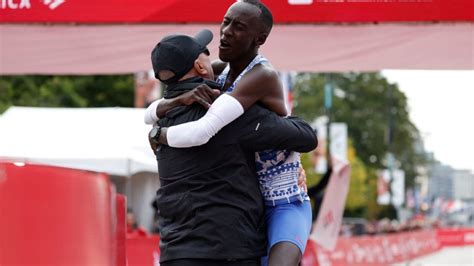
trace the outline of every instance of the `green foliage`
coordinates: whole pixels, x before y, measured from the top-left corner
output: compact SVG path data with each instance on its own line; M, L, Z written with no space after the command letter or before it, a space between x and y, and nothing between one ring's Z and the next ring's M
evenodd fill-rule
M106 107L110 106L133 107L134 91L134 84L133 75L123 75L119 76L0 76L0 113L2 113L11 106L58 107Z
M311 162L311 154L309 153L305 153L301 154L301 161L302 165L305 170L305 172L307 179L307 186L308 188L313 186L317 184L321 178L322 176L318 174L315 172Z
M412 186L416 175L416 166L424 162L421 149L417 149L419 137L419 133L416 127L409 119L406 96L398 88L397 84L391 84L379 73L345 73L343 74L331 74L331 78L335 88L335 95L340 95L333 97L332 120L338 122L344 122L348 124L349 137L353 140L356 151L363 164L372 169L380 169L386 167L385 157L389 149L388 141L389 113L393 114L394 127L393 150L395 157L400 163L399 167L405 171L407 187ZM326 74L298 74L294 91L295 105L294 113L309 121L325 114L324 105L324 85L326 81ZM391 90L392 97L389 96Z
M366 167L360 158L356 157L356 153L351 141L349 141L348 156L349 162L351 167L350 184L349 190L345 206L346 210L351 211L357 213L366 206L369 199L367 196L368 189L367 186L367 182L368 176ZM350 215L353 217L358 215Z

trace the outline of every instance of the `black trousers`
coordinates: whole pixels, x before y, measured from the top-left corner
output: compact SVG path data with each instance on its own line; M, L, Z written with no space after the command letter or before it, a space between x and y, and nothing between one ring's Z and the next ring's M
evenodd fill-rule
M160 266L260 266L260 258L253 259L231 260L224 260L202 259L180 259L168 261L160 263Z

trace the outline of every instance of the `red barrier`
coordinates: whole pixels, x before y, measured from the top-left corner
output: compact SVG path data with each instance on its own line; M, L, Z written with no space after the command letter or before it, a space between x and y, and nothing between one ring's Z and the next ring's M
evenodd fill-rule
M334 251L327 251L316 245L308 245L303 258L302 265L306 266L323 265L328 266L335 265L339 266L344 265L386 265L403 262L414 258L432 253L439 250L441 246L437 238L436 231L418 231L414 232L408 232L376 236L357 237L347 238L340 238ZM314 262L316 258L317 263Z
M159 236L136 233L126 235L126 197L114 194L106 175L77 170L55 167L35 165L18 166L7 162L0 162L0 208L2 216L0 220L0 266L19 265L89 265L146 266L159 265ZM474 228L456 229L443 228L437 231L418 231L376 236L340 238L334 251L326 251L310 240L302 260L303 266L324 265L386 265L405 261L437 251L444 245L449 246L474 245Z
M160 265L154 262L159 262L159 256L160 252L159 245L159 237L156 235L146 236L142 236L138 234L127 235L127 258L128 266L147 266Z
M0 162L0 266L19 265L113 265L115 260L113 243L116 236L111 224L116 218L111 216L115 211L112 207L112 200L115 196L106 175L91 172L55 167L35 165L17 166L11 163Z
M127 266L126 257L126 197L117 193L116 200L116 230L115 228L116 234L116 266Z
M474 228L458 228L454 229L448 228L442 228L437 231L437 235L440 242L443 246L457 246L474 245Z

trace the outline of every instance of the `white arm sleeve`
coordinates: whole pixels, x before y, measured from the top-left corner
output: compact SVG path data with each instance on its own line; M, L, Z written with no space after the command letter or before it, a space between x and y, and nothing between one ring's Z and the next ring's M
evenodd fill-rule
M202 145L208 142L210 138L214 136L218 131L244 113L244 110L240 102L233 97L227 94L223 94L215 100L207 112L203 117L196 121L186 123L175 126L169 127L167 131L167 141L169 146L179 148L198 146Z
M157 116L156 111L159 104L163 99L164 98L162 98L153 102L149 105L145 111L145 113L144 120L145 124L152 124L156 123L159 119Z

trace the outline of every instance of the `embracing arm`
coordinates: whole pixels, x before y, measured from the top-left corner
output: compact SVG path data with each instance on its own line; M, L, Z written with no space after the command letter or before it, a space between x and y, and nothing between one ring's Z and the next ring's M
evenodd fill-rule
M265 103L265 99L269 103L281 107L280 114L286 115L286 109L284 105L281 86L278 76L275 71L263 66L258 66L244 76L230 95L224 95L218 98L211 106L207 113L199 120L171 127L169 129L162 131L161 143L167 144L172 147L182 148L202 145L208 142L217 132L240 116L246 110L258 101Z
M214 100L220 93L220 91L216 89L212 89L207 86L199 86L194 89L188 92L182 94L174 98L167 99L162 98L155 101L149 105L145 112L145 116L144 120L146 124L153 124L157 122L159 118L164 117L167 112L175 107L185 105L190 105L194 103L198 103L202 105L206 108L209 108Z
M198 146L202 145L208 142L210 138L214 136L219 130L243 114L244 111L241 104L236 99L229 95L224 94L217 98L203 117L196 121L194 121L167 128L162 128L160 136L160 143L167 144L172 147L180 148Z
M310 125L302 119L295 117L291 117L283 118L278 116L274 113L264 110L251 121L244 121L248 126L240 125L236 125L241 131L240 143L247 149L258 151L270 149L281 150L289 150L299 152L308 152L315 149L318 144L318 142L316 134ZM265 111L264 115L261 114Z
M162 98L157 100L150 104L146 110L145 115L145 124L153 124L157 122L161 118L165 116L167 112L175 107L185 105L190 105L195 102L199 103L208 109L217 96L221 93L219 90L209 88L208 86L199 86L191 91L183 94L177 97L169 99ZM224 70L228 63L218 60L212 62L213 73L220 74Z

